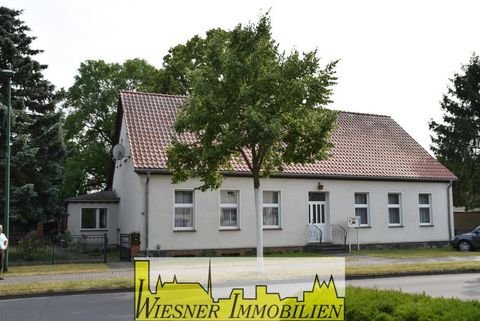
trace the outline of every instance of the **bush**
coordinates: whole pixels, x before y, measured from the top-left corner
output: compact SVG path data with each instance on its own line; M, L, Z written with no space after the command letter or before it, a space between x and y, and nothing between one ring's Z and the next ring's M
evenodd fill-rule
M138 232L133 232L130 234L131 244L132 245L140 245L141 243L140 237L140 233Z
M37 236L36 232L31 232L26 236L19 241L18 244L9 248L13 260L20 259L24 261L31 261L42 260L44 257L49 255L51 251L51 241Z
M415 294L408 294L396 291L376 290L351 287L347 287L346 291L345 308L345 320L354 321L374 320L399 321L448 321L453 320L472 321L476 321L480 320L480 301L463 301L456 299L434 298L425 295Z
M81 235L72 235L68 232L60 235L54 236L39 237L35 232L31 232L20 240L17 244L11 244L8 250L11 263L18 264L29 264L43 262L54 263L59 262L90 261L94 260L103 261L104 237Z
M67 231L62 234L58 235L57 240L61 247L68 247L68 245L72 243L73 239L73 238L70 232L68 231Z

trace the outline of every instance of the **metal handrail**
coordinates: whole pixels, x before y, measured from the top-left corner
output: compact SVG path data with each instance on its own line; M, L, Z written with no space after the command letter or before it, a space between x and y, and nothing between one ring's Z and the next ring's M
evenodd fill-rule
M348 232L346 228L339 224L331 224L330 227L332 231L332 235L333 233L333 227L338 227L342 229L343 231L343 244L346 244L347 242L347 234Z
M321 229L317 226L313 224L309 224L309 226L313 226L314 227L318 230L320 238L319 236L319 240L318 243L321 243L323 238L323 233Z

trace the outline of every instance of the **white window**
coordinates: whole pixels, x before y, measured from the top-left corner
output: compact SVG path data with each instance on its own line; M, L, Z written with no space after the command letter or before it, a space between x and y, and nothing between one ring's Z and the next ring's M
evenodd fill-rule
M175 190L174 217L174 229L179 230L194 230L194 192L191 190Z
M402 222L401 221L401 194L399 193L388 193L388 220L390 226L401 226Z
M276 228L280 227L280 191L263 191L263 226L266 228Z
M369 219L368 195L368 193L355 193L354 196L354 210L355 216L359 216L360 218L360 226L367 226L370 224Z
M419 194L418 206L419 208L419 215L420 225L431 225L432 223L431 202L431 194Z
M107 229L107 208L82 208L81 213L81 229Z
M235 229L239 228L239 191L233 190L220 190L220 229Z

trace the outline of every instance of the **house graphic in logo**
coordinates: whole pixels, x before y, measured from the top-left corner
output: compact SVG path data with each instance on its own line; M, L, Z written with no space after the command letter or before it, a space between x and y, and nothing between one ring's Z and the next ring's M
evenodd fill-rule
M298 320L344 320L344 298L338 296L333 277L330 277L328 284L324 281L320 283L318 276L313 277L312 288L303 292L302 298L288 297L282 298L279 293L268 292L267 285L255 285L255 298L246 298L243 288L233 288L228 297L215 300L212 294L212 282L210 265L207 289L197 282L178 282L176 275L171 282L162 282L159 275L154 292L149 289L150 279L150 262L146 260L136 260L135 265L135 320L192 320L196 321L203 320L213 321L240 320L285 320L289 321Z

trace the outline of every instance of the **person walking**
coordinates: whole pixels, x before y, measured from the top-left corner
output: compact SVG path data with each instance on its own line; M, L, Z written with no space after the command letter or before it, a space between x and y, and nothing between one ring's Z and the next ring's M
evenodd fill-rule
M4 233L3 232L3 227L4 226L0 225L0 280L3 280L2 273L3 273L4 261L5 252L8 246L8 240Z

